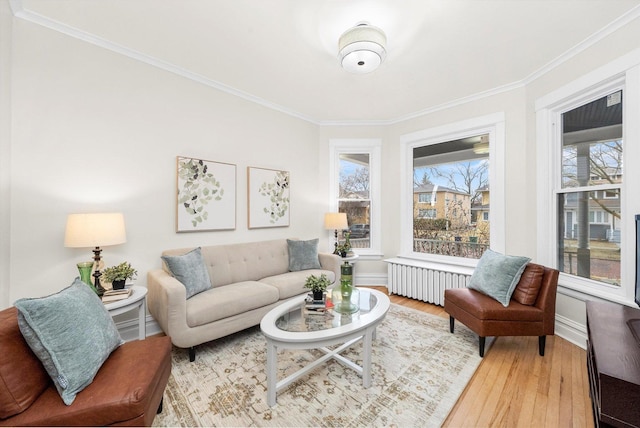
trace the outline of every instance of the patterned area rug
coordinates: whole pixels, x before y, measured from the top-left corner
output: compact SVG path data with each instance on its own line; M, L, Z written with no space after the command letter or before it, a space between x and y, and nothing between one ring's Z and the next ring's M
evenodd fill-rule
M353 427L366 426L435 427L441 425L480 363L477 336L458 322L455 334L450 334L447 319L392 304L389 312L377 331L377 336L373 344L372 387L364 389L358 373L331 359L278 394L276 407L270 408L266 403L266 342L258 326L198 347L196 361L190 364L186 350L174 348L172 373L165 394L163 413L156 416L153 426L296 426ZM316 350L281 350L278 356L278 380L294 372L323 354ZM360 362L362 345L360 341L342 354Z

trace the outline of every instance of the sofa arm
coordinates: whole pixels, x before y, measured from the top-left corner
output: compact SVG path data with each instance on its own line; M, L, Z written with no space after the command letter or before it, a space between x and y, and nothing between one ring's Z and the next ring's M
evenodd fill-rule
M159 324L167 336L170 336L174 345L185 348L191 346L191 344L180 343L184 332L188 330L186 310L186 290L183 284L164 270L163 269L149 271L147 275L147 285L148 291L147 300L147 304L149 312Z
M341 276L341 271L340 267L342 262L342 258L336 254L326 253L319 253L318 255L321 266L323 269L333 271L335 275L335 279L334 284L339 284Z

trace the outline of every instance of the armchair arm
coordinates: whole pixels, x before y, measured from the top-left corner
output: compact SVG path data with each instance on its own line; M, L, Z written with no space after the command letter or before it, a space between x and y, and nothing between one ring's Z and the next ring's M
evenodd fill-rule
M553 335L555 330L555 314L557 289L559 273L556 269L545 267L540 290L536 301L535 306L544 312L544 317L543 321L545 334L549 335Z
M167 336L170 336L174 344L179 347L188 347L192 345L181 343L181 339L189 328L187 324L186 309L186 290L183 284L161 268L147 272L147 285L148 291L147 300L147 304L149 312L159 324Z
M323 269L333 271L335 275L335 279L334 284L338 284L340 280L341 276L341 272L340 268L342 261L341 257L335 254L327 253L319 253L318 255L320 263Z

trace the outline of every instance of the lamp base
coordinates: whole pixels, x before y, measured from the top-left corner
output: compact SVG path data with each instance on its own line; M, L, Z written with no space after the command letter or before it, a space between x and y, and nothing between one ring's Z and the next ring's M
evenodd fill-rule
M101 272L100 271L100 267L101 253L102 249L100 247L96 247L93 249L94 255L95 270L93 274L95 291L101 298L106 290L101 286L100 281Z

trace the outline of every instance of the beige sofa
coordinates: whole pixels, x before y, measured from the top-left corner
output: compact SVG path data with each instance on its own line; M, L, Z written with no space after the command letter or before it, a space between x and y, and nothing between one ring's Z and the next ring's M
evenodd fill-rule
M186 287L173 276L164 261L163 268L148 272L148 290L147 301L149 311L176 347L189 348L190 361L195 361L195 346L259 324L262 318L269 310L286 301L309 291L303 286L307 276L325 273L334 285L340 278L341 257L333 254L317 253L321 268L290 271L289 248L288 239L268 241L201 247L202 258L206 266L212 287L187 299ZM162 256L178 256L189 252L192 248L165 250Z

